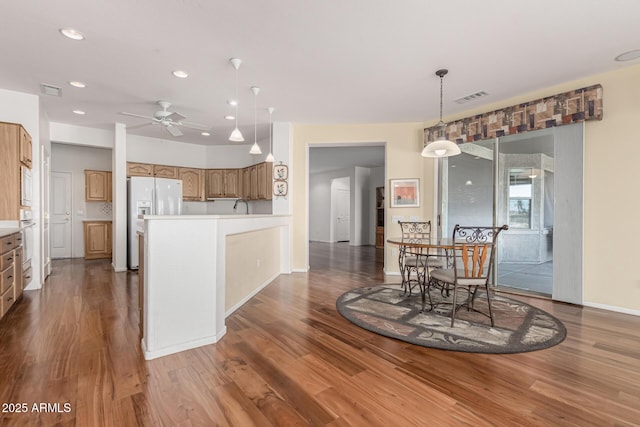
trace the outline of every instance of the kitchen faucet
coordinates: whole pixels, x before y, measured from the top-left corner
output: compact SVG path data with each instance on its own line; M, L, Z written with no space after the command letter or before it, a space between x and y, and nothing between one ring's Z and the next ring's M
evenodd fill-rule
M248 214L248 203L245 199L241 199L241 198L236 200L234 205L233 208L234 212L236 211L238 203L241 202L242 202L245 204L246 208L245 214L249 215Z

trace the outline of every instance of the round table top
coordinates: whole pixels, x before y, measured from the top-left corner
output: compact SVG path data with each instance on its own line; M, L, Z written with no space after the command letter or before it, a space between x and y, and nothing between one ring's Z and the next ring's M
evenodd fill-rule
M397 245L401 245L409 247L422 248L431 248L452 249L454 245L453 244L453 240L450 238L432 238L428 243L427 241L417 242L403 241L401 237L395 237L387 239L388 243Z

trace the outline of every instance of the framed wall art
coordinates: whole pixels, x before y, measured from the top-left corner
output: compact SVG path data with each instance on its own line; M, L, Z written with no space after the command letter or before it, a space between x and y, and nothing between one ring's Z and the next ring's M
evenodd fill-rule
M288 178L288 169L287 165L281 164L277 164L279 165L274 165L273 174L273 176L274 180L279 181L286 181Z
M397 207L419 207L419 179L390 179L390 207L394 208Z

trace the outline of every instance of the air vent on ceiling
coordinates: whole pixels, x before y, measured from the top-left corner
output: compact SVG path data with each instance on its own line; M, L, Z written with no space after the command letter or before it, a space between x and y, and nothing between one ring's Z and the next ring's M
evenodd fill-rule
M61 96L61 89L58 87L51 85L43 83L40 84L41 92L44 94L54 96Z
M478 98L487 96L490 95L486 92L484 91L480 91L454 100L454 102L458 103L459 104L463 104L474 100Z

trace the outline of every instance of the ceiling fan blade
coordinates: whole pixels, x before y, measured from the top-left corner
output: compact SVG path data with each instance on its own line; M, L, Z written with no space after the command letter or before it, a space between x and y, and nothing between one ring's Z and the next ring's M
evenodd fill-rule
M165 118L174 122L178 122L181 120L186 118L186 116L184 116L176 112L173 112Z
M154 124L150 122L149 123L139 124L141 125L130 126L126 126L127 131L128 130L131 130L140 128Z
M209 131L211 130L209 126L204 125L192 122L186 122L182 121L184 122L175 123L183 127L199 130L204 131Z
M118 114L134 117L143 118L151 120L157 120L153 117L147 116L131 113L125 112L121 112Z
M166 128L171 135L175 137L180 136L184 135L183 134L177 127L172 125L167 125Z

